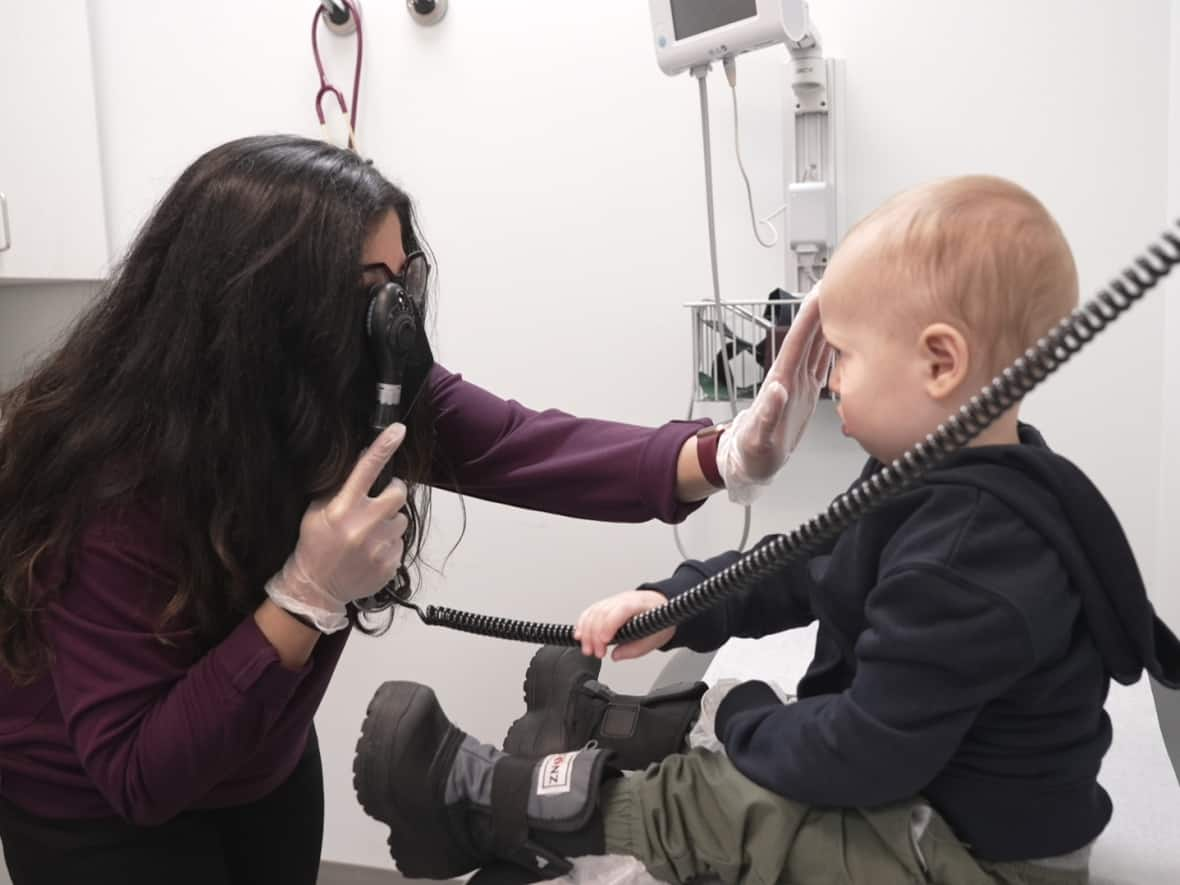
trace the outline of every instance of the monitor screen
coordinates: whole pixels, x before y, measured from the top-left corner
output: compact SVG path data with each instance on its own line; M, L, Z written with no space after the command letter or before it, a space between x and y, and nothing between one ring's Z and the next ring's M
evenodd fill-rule
M757 15L756 0L670 0L675 40L680 40Z

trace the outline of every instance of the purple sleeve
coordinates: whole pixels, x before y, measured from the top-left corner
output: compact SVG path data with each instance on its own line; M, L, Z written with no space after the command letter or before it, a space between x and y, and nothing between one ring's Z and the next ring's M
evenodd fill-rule
M159 554L158 529L135 521L87 528L72 563L71 576L51 606L44 623L53 652L51 672L67 731L81 764L100 792L121 816L141 826L160 823L193 804L241 766L279 716L312 665L293 672L282 667L276 653L249 615L226 639L203 656L191 630L157 630L160 615L175 587L175 578Z
M668 522L680 522L703 502L684 504L677 499L677 460L683 444L709 420L673 421L657 428L580 418L554 410L536 412L510 400L503 400L436 365L429 380L438 412L437 433L438 455L434 486L513 506L588 519L619 522L640 522L655 518Z

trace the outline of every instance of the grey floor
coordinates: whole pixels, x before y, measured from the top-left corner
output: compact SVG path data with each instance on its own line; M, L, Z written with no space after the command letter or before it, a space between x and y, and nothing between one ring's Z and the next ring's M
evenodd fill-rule
M317 885L398 885L409 881L395 872L337 863L323 863ZM2 849L0 851L0 885L13 885L3 862Z
M411 881L406 879L396 872L346 864L325 862L321 866L320 874L317 885L397 885Z

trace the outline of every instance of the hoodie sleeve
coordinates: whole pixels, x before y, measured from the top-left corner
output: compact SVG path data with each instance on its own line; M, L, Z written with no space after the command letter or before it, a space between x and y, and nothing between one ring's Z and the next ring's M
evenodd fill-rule
M814 619L810 603L810 590L828 557L824 556L788 564L783 570L757 580L745 590L727 594L720 602L678 626L674 637L664 649L684 647L700 652L714 651L732 637L757 638L808 624ZM641 585L641 589L655 590L672 599L683 594L737 562L744 554L731 551L704 561L689 560L681 564L670 578ZM777 536L771 535L762 539L753 549L762 548Z
M1035 651L1023 616L1008 600L990 591L967 583L940 565L899 570L881 579L867 599L868 627L856 642L857 671L850 687L840 694L814 696L784 706L764 683L752 682L735 688L723 701L717 715L717 731L734 765L750 779L781 795L810 804L840 807L871 807L911 797L922 790L951 757L980 709L1034 667Z

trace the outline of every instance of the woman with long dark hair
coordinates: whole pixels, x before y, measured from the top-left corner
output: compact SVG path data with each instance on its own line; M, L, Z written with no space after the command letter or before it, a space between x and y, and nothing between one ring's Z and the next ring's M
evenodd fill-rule
M161 201L104 291L59 347L0 400L0 836L15 883L312 883L317 873L323 814L322 782L312 720L353 625L375 632L382 624L358 624L353 601L375 593L420 548L433 485L513 505L608 521L680 520L721 483L766 483L786 458L788 431L814 408L816 335L806 328L784 347L766 396L723 436L697 436L704 422L672 422L655 430L532 410L497 398L436 365L423 380L406 422L370 440L376 369L364 341L368 286L424 260L411 200L357 155L316 141L277 136L242 139L209 151L184 172ZM371 483L391 459L398 479L372 497Z

